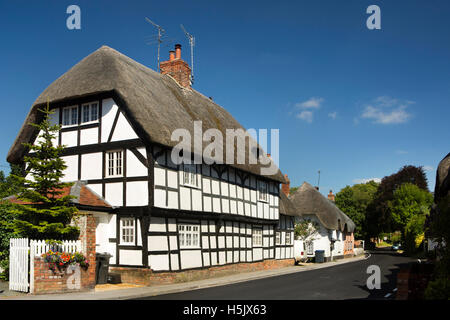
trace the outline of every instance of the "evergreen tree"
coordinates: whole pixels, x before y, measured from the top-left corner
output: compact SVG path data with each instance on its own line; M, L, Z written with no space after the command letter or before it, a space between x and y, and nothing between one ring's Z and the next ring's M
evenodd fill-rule
M70 225L71 220L78 210L70 201L74 197L69 195L63 195L63 188L70 187L73 183L62 183L60 180L66 167L64 160L60 157L64 149L64 146L53 146L52 141L61 127L57 125L52 125L50 119L51 112L47 103L46 108L38 110L43 114L43 120L38 124L30 124L39 131L35 144L25 143L29 153L24 158L24 162L28 165L25 176L12 175L25 187L17 198L22 201L29 204L15 204L12 212L15 218L11 225L18 235L34 239L72 240L78 238L79 232L78 228ZM31 176L30 180L26 179L27 173Z

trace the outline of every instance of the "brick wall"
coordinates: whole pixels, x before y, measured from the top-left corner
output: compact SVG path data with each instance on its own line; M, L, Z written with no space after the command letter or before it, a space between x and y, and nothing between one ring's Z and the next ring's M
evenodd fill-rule
M57 270L53 271L49 269L48 263L45 262L42 257L36 257L34 260L34 284L33 294L42 294L81 291L87 291L95 288L96 258L96 244L95 232L96 224L95 219L91 213L81 212L75 223L80 229L80 239L82 243L82 251L88 260L90 267L86 270L77 266L73 268L69 267L65 270Z
M175 272L162 272L154 273L151 269L122 267L110 267L110 273L117 273L121 274L121 279L123 283L135 284L148 286L155 285L176 283L190 281L205 279L229 275L239 273L282 268L293 265L293 259L287 259L283 260L266 260L261 262L232 264L221 266L217 266L204 269L200 269Z

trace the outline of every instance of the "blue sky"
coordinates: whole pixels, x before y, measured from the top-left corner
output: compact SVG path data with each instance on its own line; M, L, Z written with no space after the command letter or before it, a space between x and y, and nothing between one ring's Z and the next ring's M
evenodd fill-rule
M321 170L320 187L324 195L332 188L334 192L363 179L380 178L395 172L405 164L420 165L427 167L430 190L434 189L436 166L450 150L450 40L450 2L442 0L431 5L424 1L381 1L377 0L315 1L159 1L9 1L0 0L1 49L0 54L0 96L2 100L0 155L0 169L6 170L6 155L32 103L49 84L83 58L105 44L156 70L156 46L147 45L145 41L155 34L155 29L144 20L145 15L164 27L169 38L175 39L164 44L161 53L164 61L176 42L183 44L183 58L189 62L188 44L179 26L180 22L196 37L195 58L196 89L224 107L246 128L280 128L280 164L282 171L288 174L294 187L306 181L317 185L317 171ZM81 30L70 31L66 27L66 7L75 3L81 7ZM381 7L381 30L368 30L366 26L366 8L373 3Z

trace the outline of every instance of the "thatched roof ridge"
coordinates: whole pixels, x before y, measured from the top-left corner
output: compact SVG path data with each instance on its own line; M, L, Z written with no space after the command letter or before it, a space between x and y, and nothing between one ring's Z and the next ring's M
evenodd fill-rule
M326 228L334 230L353 232L355 228L354 222L330 201L326 198L315 188L305 181L290 197L295 209L299 214L306 215L312 214L317 216L317 217Z
M171 134L175 129L184 128L191 132L193 138L193 121L202 121L203 132L211 128L219 129L225 139L227 129L244 129L226 110L195 90L181 87L175 80L168 75L160 74L107 46L103 46L82 60L47 87L35 101L14 143L8 153L7 160L12 163L18 163L23 156L25 151L22 143L30 141L36 133L34 128L27 124L31 122L37 122L38 118L37 108L46 104L48 99L52 104L99 93L110 92L115 94L120 101L125 113L141 136L147 142L152 142L169 147L175 146L177 142L171 140ZM261 176L261 164L249 164L247 151L245 164L237 164L237 151L233 167ZM274 175L264 177L281 182L286 182L279 169ZM223 146L224 154L227 146ZM205 147L210 142L204 142ZM233 146L236 151L236 146L233 141Z
M280 214L282 214L292 216L302 216L296 210L296 209L291 200L281 191L280 190L280 195L279 210Z

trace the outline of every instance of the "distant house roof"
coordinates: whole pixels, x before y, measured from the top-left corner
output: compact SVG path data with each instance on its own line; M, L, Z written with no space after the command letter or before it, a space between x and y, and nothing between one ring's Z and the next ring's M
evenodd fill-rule
M96 193L90 188L80 181L76 181L72 187L66 187L61 190L61 194L56 197L59 198L64 196L71 195L76 197L70 200L73 203L78 207L85 208L90 208L93 210L97 209L104 210L113 209L113 207L103 198ZM20 200L15 196L10 196L10 197L3 199L12 203L23 204L33 204L33 203Z
M326 198L315 188L305 181L290 197L291 200L295 208L296 212L302 215L316 215L317 217L324 226L329 229L343 231L354 232L355 226L354 222L331 201Z
M133 127L146 143L155 143L169 147L175 147L179 141L172 141L171 136L173 131L180 128L188 130L194 138L194 121L202 121L203 131L210 129L218 129L225 139L227 129L244 129L233 117L230 113L207 97L194 90L181 87L172 77L158 73L115 50L107 46L103 46L86 57L57 79L45 89L33 104L18 135L8 153L7 160L11 163L19 163L25 153L24 142L29 142L37 133L36 129L28 124L38 122L42 114L38 114L37 109L49 102L53 105L76 98L86 97L102 93L111 93L123 109L127 117L132 123ZM247 151L244 165L237 162L238 153L236 139L230 139L226 143L235 150L233 167L261 176L261 169L264 165L250 163ZM270 179L283 183L286 181L277 166L275 174L264 176ZM203 148L210 144L210 141L203 141ZM225 159L226 146L224 142L223 149ZM248 106L254 108L258 106Z
M281 191L280 190L280 195L279 210L280 214L282 214L292 216L302 216L296 211L295 207L289 198Z

